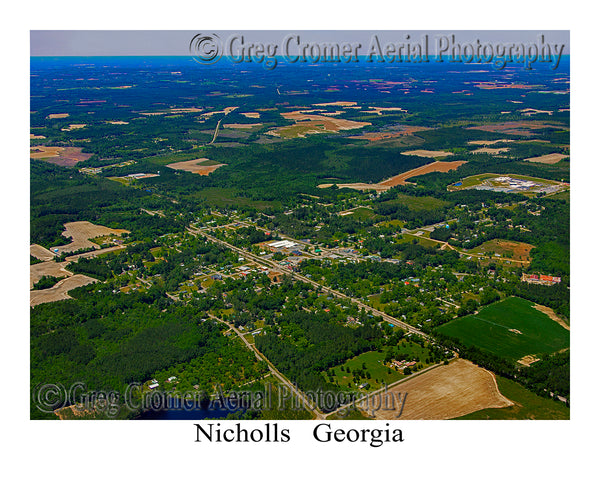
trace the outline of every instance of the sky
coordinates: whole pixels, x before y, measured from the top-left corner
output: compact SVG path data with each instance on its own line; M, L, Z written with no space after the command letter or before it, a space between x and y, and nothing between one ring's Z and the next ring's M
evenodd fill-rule
M156 55L189 55L190 40L199 33L209 34L216 33L224 43L232 34L242 34L248 43L272 43L280 45L288 34L298 34L303 42L360 42L366 50L374 33L382 42L406 42L406 36L410 34L410 41L419 42L424 34L428 35L433 54L437 45L437 38L454 34L456 43L466 42L470 43L478 40L482 43L538 43L540 35L544 35L545 43L565 45L562 54L569 54L570 34L568 30L514 30L510 31L490 30L477 31L473 30L400 30L396 31L382 30L356 30L352 31L336 30L330 31L308 30L292 30L288 31L266 30L214 31L163 30L30 30L30 56L108 56L131 55L147 56Z

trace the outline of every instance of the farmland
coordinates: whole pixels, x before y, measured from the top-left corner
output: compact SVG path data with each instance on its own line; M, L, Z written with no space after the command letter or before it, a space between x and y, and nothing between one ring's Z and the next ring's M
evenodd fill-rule
M47 289L32 291L30 293L30 306L33 307L45 303L54 302L71 298L68 294L69 291L82 286L97 282L97 280L88 276L79 274L70 276L60 281L52 287Z
M206 158L202 158L198 159L192 160L187 161L177 162L166 165L169 168L177 170L181 170L201 175L208 175L215 170L220 167L224 165L220 163L212 161Z
M387 391L395 397L399 394L406 396L403 411L397 401L394 410L378 410L375 414L376 420L389 420L399 418L406 420L438 420L455 418L483 409L497 409L507 407L514 404L499 392L494 374L463 359L453 360L449 365L438 367L396 385Z
M99 225L95 225L86 221L81 221L77 222L72 222L65 224L65 230L61 236L71 239L71 243L54 248L57 254L74 252L81 249L91 248L96 249L100 248L98 244L89 240L94 238L109 235L119 236L125 233L130 233L126 230L122 229L113 229Z
M512 297L482 308L477 314L456 319L438 328L439 332L458 339L466 345L473 345L498 356L515 362L528 355L540 355L546 353L552 353L569 347L569 332L546 315L534 308L533 303L523 299Z
M491 410L521 417L536 400L517 393L515 399L498 391L494 377L501 374L538 395L558 394L569 401L570 247L568 191L570 161L544 156L569 153L569 95L539 95L539 90L569 92L566 68L546 72L477 70L459 64L399 65L322 65L306 68L299 63L268 71L245 63L202 70L187 58L129 58L49 59L31 60L30 183L31 378L34 383L70 384L80 380L93 389L123 392L132 381L144 385L144 392L197 392L208 401L222 389L261 389L269 383L295 384L295 399L318 391L362 396L393 383L398 393L410 387L403 418L453 418ZM270 410L235 412L238 419L323 418L346 403L329 404L319 397L295 414ZM542 285L521 280L534 274L561 277L561 283ZM49 416L32 405L32 418Z

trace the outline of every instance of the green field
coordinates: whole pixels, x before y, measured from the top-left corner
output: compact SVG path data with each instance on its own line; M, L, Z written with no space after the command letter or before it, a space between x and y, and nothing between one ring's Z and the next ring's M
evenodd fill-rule
M343 372L340 366L333 368L334 379L340 386L352 389L356 389L356 385L352 382L353 375L347 371L362 370L363 363L372 378L361 378L358 383L368 383L371 391L382 387L384 383L389 385L405 377L403 373L395 370L384 365L384 360L389 347L384 347L382 352L374 351L366 352L348 360L343 364L344 370ZM399 344L400 352L408 354L411 358L415 358L418 362L422 363L424 368L430 365L425 361L429 356L429 350L406 340L402 340Z
M411 210L415 211L432 210L449 205L449 202L429 196L411 196L403 194L398 194L396 198L382 203L382 204L399 204L406 205Z
M569 347L569 332L546 315L534 309L532 302L516 297L511 297L485 307L475 315L471 315L454 320L438 328L439 332L459 340L467 346L474 346L504 358L515 361L527 355L536 355L555 352Z
M498 420L525 419L540 419L561 420L570 418L570 409L562 403L548 398L541 397L531 392L516 382L497 375L496 380L500 391L503 395L517 404L515 405L501 409L495 408L485 409L457 418L463 420L497 419Z

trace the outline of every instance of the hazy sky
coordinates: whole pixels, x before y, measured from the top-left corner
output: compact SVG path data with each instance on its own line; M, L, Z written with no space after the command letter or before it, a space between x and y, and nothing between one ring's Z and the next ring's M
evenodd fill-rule
M281 44L287 34L299 34L302 42L360 42L365 52L373 34L376 34L381 42L404 42L409 34L411 42L418 42L424 34L428 34L431 49L436 48L436 36L455 34L456 43L467 42L516 43L537 43L542 33L547 44L565 44L563 54L569 54L569 31L544 30L528 31L521 30L505 31L430 30L412 31L407 30L389 31L364 30L352 31L340 31L295 30L285 31L268 30L240 31L185 31L181 30L169 31L118 30L108 31L84 30L48 31L32 30L30 34L31 43L30 56L93 56L104 55L108 56L127 55L189 55L189 45L192 38L199 33L216 33L224 43L232 34L243 34L245 43L256 42Z

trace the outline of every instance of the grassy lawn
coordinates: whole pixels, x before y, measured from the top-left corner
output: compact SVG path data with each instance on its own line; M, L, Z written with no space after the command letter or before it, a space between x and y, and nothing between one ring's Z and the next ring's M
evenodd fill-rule
M570 418L570 409L562 403L546 398L541 397L531 392L516 382L499 376L496 377L500 392L506 397L516 403L516 405L500 409L494 408L481 410L458 418L468 420L491 419L505 420L514 419L544 419L561 420Z
M466 345L472 345L504 358L516 361L524 356L555 352L569 346L569 332L543 313L533 308L533 303L516 297L509 298L485 307L475 315L471 315L454 320L438 328L440 332L452 337L457 338Z
M420 236L409 234L403 234L402 239L398 240L398 243L409 243L416 239L419 245L427 247L434 247L440 245L439 242L434 241L429 239L424 236ZM430 232L425 232L428 233Z
M332 370L334 374L334 379L341 387L356 390L359 384L366 383L370 384L370 391L383 387L384 384L388 385L401 379L407 377L402 372L384 365L384 359L390 347L384 347L383 352L373 351L366 352L348 360L341 366L334 367ZM405 353L419 362L423 364L424 368L430 365L425 362L429 355L429 350L407 340L402 340L399 344L400 353ZM353 381L353 374L347 371L362 370L363 363L371 378L357 378L357 386ZM340 370L343 366L344 371Z

